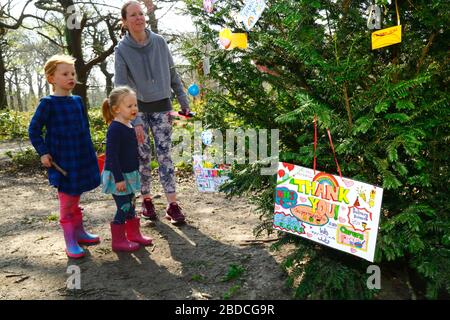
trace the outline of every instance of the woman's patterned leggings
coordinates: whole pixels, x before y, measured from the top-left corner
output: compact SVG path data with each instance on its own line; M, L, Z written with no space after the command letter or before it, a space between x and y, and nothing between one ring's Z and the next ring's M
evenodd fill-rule
M141 194L150 194L151 186L151 144L149 136L149 130L151 129L155 144L156 154L159 165L158 169L159 173L160 181L166 194L176 193L174 166L171 157L172 133L172 122L170 112L156 112L154 113L141 113L144 123L143 127L144 131L144 143L138 146L139 160L140 165L139 169L141 181Z

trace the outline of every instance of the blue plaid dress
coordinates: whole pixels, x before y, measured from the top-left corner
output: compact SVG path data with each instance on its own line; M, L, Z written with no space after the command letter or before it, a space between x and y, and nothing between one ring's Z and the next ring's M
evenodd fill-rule
M52 167L48 171L49 183L58 188L59 191L72 195L79 195L85 192L96 188L100 183L100 174L96 155L91 138L88 119L80 96L47 96L41 99L34 115L31 120L29 128L29 139L39 155L50 154L55 162L69 174L65 177ZM43 137L43 128L46 127L45 140Z

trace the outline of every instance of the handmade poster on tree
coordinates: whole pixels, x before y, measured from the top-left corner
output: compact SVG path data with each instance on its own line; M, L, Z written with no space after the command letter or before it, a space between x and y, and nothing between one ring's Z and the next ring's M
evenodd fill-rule
M277 186L275 192L275 201L273 227L278 230L285 231L316 242L351 254L373 262L374 258L381 206L382 201L383 189L372 185L322 172L303 167L285 163L279 163L277 178Z
M218 165L208 161L201 155L193 155L193 166L196 183L197 187L200 192L218 192L221 185L226 182L229 178L227 174L230 172L230 166L223 164Z

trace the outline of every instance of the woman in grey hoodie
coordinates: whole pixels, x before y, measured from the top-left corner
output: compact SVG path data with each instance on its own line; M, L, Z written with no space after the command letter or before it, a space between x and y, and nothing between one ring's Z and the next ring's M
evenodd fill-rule
M149 30L146 26L145 16L140 3L133 1L128 1L121 8L122 24L126 32L124 36L115 49L115 86L127 85L133 88L137 94L139 113L134 123L139 146L139 169L141 181L141 192L143 199L141 212L144 217L153 220L157 220L157 215L152 201L150 192L151 176L150 172L151 150L149 131L153 134L159 166L159 177L167 198L168 204L165 217L175 224L185 222L185 217L176 201L176 189L173 163L171 157L171 144L172 124L170 112L172 108L170 97L173 89L184 114L189 113L189 101L175 68L171 54L165 39Z

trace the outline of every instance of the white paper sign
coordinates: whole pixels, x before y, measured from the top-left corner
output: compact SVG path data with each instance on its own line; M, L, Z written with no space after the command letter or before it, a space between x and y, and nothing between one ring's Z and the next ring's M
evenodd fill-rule
M257 22L261 16L266 6L266 4L265 0L247 0L244 7L243 8L240 12L238 16L239 21L241 21L244 25L247 31L250 31L254 26Z
M285 231L336 249L347 252L372 262L374 258L382 199L383 189L372 185L318 171L314 175L314 170L286 163L279 163L277 178L277 186L275 192L275 202L273 227L278 230Z

